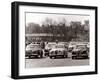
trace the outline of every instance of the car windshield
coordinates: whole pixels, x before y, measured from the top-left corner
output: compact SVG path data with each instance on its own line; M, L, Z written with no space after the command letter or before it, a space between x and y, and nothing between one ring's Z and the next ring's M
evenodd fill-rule
M64 45L56 45L55 48L64 48Z
M86 46L82 45L78 45L77 44L76 49L86 49Z
M70 43L69 46L73 46L77 44L75 43Z
M48 44L47 47L51 48L52 47L56 45L54 44Z
M38 45L32 44L27 47L31 48L40 48L40 46Z

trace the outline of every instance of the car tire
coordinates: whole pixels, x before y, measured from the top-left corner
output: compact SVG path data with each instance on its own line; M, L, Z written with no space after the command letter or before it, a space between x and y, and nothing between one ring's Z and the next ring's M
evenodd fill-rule
M64 55L65 58L68 58L68 55Z
M76 59L76 56L72 56L72 59Z
M50 56L50 59L52 59L52 56Z
M42 56L39 55L36 57L40 58Z
M41 53L40 58L43 58L43 54L42 55Z
M29 59L31 59L31 56L29 56Z
M50 56L50 59L54 59L55 57L54 56Z
M90 57L86 56L84 57L87 59Z
M39 53L39 56L38 57L42 58L43 56L43 51L39 51L38 55Z
M38 55L38 58L42 58L43 56L42 55Z

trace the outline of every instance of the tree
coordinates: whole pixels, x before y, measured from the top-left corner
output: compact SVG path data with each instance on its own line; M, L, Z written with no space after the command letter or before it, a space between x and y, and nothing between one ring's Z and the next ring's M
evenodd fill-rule
M26 27L26 33L30 34L35 33L40 33L41 32L40 29L41 29L39 25L40 24L32 23L28 23L28 25Z

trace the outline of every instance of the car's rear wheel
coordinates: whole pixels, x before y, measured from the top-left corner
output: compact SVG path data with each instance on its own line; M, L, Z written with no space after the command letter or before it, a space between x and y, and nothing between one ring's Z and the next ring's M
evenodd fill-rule
M40 54L39 53L38 58L42 58L44 56Z
M29 60L30 59L33 57L29 56Z
M40 58L43 58L43 54L42 55L41 53Z
M84 57L87 59L90 57L86 56Z
M39 51L38 55L39 53L38 57L42 58L43 56L43 51Z

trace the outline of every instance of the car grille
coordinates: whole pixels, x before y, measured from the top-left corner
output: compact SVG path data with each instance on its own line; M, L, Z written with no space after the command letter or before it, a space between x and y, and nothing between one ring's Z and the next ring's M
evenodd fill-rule
M63 51L55 50L57 51L52 51L51 54L60 55L64 54L63 53Z

